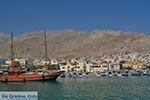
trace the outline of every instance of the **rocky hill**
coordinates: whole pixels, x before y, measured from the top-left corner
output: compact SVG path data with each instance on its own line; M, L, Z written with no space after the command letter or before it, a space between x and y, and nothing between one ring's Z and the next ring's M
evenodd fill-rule
M94 57L101 56L105 54L113 54L129 52L142 52L140 53L150 52L150 35L148 35L137 33L125 33L120 31L106 30L95 30L91 32L85 32L70 30L63 30L59 31L55 30L57 31L47 31L47 38L48 54L49 58L56 57L65 56L70 57L89 56L89 57L94 56ZM43 32L32 32L28 33L25 33L14 37L14 53L15 57L20 57L27 58L25 57L32 58L44 58L44 37ZM10 57L10 36L8 36L4 34L0 34L0 58L6 58Z

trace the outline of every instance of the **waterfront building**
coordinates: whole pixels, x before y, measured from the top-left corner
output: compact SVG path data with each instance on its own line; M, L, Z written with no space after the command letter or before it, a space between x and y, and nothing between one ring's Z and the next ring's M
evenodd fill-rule
M39 59L34 59L33 61L33 65L36 66L42 65L41 64L41 60Z
M123 69L132 68L132 64L128 62L126 62L122 64L122 67Z
M45 60L47 59L43 59L41 60L40 61L40 65L45 66L45 65L51 63L48 61Z
M32 59L28 59L26 62L27 67L28 66L32 66L33 65L33 61L35 60Z
M57 60L56 59L52 59L51 61L51 65L58 65L59 64Z
M89 62L84 62L83 69L84 72L90 72L91 70L91 63ZM86 67L86 71L85 69Z
M102 71L107 71L109 69L109 65L107 61L103 61L102 63L101 61L101 65Z
M60 69L60 70L68 72L73 71L91 72L98 71L116 71L122 69L120 68L129 69L141 69L150 68L150 54L131 53L125 53L123 54L109 55L105 55L101 57L95 58L97 57L86 58L88 57L81 57L70 59L66 59L62 57L57 59L52 59L51 61L47 61L43 59L36 59L20 58L16 58L13 60L20 64L18 65L24 66L28 65L39 66L44 66L46 63L50 65L55 69L61 68ZM3 59L0 59L0 65L10 66L12 63L10 59L4 61ZM123 63L120 62L124 61L123 62Z
M100 65L93 65L91 66L92 68L91 72L95 73L100 72L104 71L103 70Z
M91 63L87 63L86 61L78 61L80 60L74 62L72 61L64 61L59 64L60 70L67 72L74 71L86 72L90 72L91 68L89 67L91 67Z
M71 69L68 68L70 68L67 62L64 61L60 63L59 66L61 71L63 71L67 72Z
M108 70L111 71L116 71L120 70L120 64L116 62L113 62L109 63L108 67L109 65Z
M22 68L25 68L26 64L26 61L29 59L27 58L23 58L25 59L21 58L15 58L14 61L18 63Z
M61 62L59 65L61 71L69 72L77 70L74 68L77 66L75 63L71 63L68 61L64 62Z
M0 59L0 66L4 66L6 64L6 60L2 59Z
M142 62L140 61L136 62L135 61L132 65L132 68L135 69L141 69L145 68Z
M91 64L84 61L79 61L78 64L80 69L79 70L83 72L90 72L90 68Z
M9 59L10 60L6 60L6 66L10 66L11 64L11 60Z

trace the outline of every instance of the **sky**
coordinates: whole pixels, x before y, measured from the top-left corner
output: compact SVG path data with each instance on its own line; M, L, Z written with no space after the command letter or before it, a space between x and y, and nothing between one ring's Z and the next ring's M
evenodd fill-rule
M70 29L78 31L92 31L96 29L97 30L116 30L126 32L137 32L141 33L150 34L150 0L0 0L0 33L3 33L10 34L10 32L14 32L16 34L21 34L27 32L29 32L42 31L44 26L49 30L61 30Z

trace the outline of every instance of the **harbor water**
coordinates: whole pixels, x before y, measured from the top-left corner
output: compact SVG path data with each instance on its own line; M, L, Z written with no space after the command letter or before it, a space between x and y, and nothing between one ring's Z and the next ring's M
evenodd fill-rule
M18 83L20 82L6 83L0 83L0 91L38 91L38 100L150 100L150 77L146 77L142 76L144 77L99 77L79 78L58 78L57 81L43 82L26 82Z

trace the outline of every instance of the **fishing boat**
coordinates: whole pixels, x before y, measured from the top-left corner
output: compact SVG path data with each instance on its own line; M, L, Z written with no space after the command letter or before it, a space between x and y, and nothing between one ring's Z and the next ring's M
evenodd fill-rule
M55 71L49 70L47 69L43 69L42 73L34 72L30 71L32 72L28 72L26 71L22 73L21 69L17 68L14 68L13 65L13 63L8 70L0 76L0 81L3 82L18 82L33 81L42 81L55 80L65 71ZM47 67L47 51L46 36L46 32L44 27L44 33L45 45L45 49L46 63L45 68ZM14 61L13 58L14 60L13 55L13 31L11 34L11 59L12 63Z

